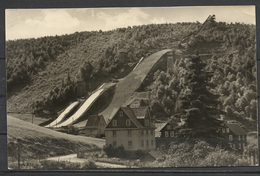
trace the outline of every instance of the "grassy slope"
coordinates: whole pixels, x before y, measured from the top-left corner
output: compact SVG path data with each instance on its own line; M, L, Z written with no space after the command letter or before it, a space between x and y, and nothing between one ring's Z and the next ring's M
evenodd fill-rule
M111 114L114 109L119 107L123 105L128 99L131 95L133 95L136 89L138 89L141 84L151 69L155 64L161 57L164 54L169 51L170 51L168 48L167 50L163 50L153 54L140 63L140 65L127 76L117 84L114 96L109 106L101 113L107 121Z
M43 156L51 156L67 154L74 153L79 149L87 149L101 147L106 143L103 139L93 138L71 135L63 133L58 132L35 125L18 119L7 115L7 130L8 142L14 141L19 137L23 146L23 155L26 155L28 157L33 157L36 155Z
M33 76L31 84L25 87L20 90L16 90L9 93L7 103L7 107L8 111L31 111L30 106L33 101L40 100L48 95L51 90L55 87L61 85L61 80L65 78L68 72L70 72L70 77L74 78L79 68L84 61L95 61L95 59L101 58L102 55L106 47L113 43L117 43L117 38L115 38L111 35L104 35L100 34L97 36L93 36L78 44L74 46L62 54L57 57L55 61L46 64L46 68L42 71ZM100 84L92 86L92 89L98 88L96 87Z

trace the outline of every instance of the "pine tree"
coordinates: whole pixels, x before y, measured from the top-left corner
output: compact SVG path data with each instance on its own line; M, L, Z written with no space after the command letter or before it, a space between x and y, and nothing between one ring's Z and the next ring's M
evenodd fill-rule
M219 109L218 108L220 104L218 100L219 96L211 92L210 89L212 89L216 86L210 82L213 73L205 71L206 63L202 62L199 56L191 58L189 67L189 72L187 76L186 86L188 87L189 91L181 97L182 104L181 108L182 112L182 117L185 123L179 127L179 137L190 138L215 138L220 137L218 131L222 127L222 122L214 117L216 117L224 112Z

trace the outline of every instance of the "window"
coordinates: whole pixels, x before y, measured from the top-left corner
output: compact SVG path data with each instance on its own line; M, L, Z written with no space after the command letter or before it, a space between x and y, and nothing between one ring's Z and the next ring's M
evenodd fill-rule
M151 135L153 135L153 130L151 130Z
M245 143L243 143L243 149L245 149Z
M145 119L145 126L149 126L149 119Z
M169 132L167 131L165 131L165 137L169 137Z
M128 136L132 136L131 130L128 130Z
M146 143L146 147L149 148L149 141L147 139Z
M144 131L142 129L141 131L141 135L144 135Z
M171 126L169 125L167 125L167 130L171 130Z
M113 122L113 126L117 126L117 120L113 120L112 124Z
M149 130L146 130L146 135L149 135Z
M238 135L238 139L240 142L241 138L240 135Z
M116 147L117 145L117 141L113 141L113 147Z
M229 128L226 128L226 132L229 133Z
M174 137L174 131L171 131L170 133L170 137Z
M116 136L116 132L117 131L113 130L113 136Z
M245 140L245 136L243 135L242 134L242 139Z
M132 141L128 141L128 148L132 148Z
M152 139L151 141L151 147L155 146L154 145L154 141Z
M144 148L144 141L141 141L141 147Z
M234 143L233 146L234 150L236 148Z
M225 129L223 127L222 132L223 133L225 133Z
M241 149L241 143L239 143L239 149Z
M120 112L120 117L124 116L123 115L123 112L121 110Z
M233 136L231 135L229 135L229 141L233 141Z
M126 122L126 126L130 126L131 124L131 123L130 119L127 119Z

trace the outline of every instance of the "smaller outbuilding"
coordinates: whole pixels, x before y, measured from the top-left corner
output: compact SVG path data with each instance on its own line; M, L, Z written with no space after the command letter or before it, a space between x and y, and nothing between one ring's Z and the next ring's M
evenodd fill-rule
M156 139L156 148L160 150L168 150L170 146L170 143L176 141L176 132L175 128L177 127L179 122L165 122L167 123L163 123L163 125L160 125L160 128L158 128L159 135L158 136Z
M239 151L243 151L244 149L247 145L247 132L246 132L237 124L232 124L226 123L222 129L220 131L225 138L228 142L231 148L235 149Z
M90 117L89 115L85 128L85 134L86 136L95 137L100 137L105 136L105 134L104 130L106 126L107 125L105 120L103 116L101 115L91 115Z

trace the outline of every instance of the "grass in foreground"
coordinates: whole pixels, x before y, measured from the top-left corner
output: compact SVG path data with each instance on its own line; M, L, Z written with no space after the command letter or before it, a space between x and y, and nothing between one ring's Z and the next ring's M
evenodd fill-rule
M18 119L10 116L7 116L7 125L8 147L8 153L9 163L17 162L18 150L18 145L20 149L21 158L21 162L25 160L36 159L43 159L48 157L53 156L65 155L75 153L80 149L89 149L101 147L105 144L105 141L102 139L71 135L58 132L35 125ZM17 143L17 139L21 140Z

